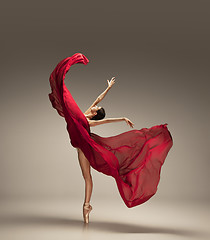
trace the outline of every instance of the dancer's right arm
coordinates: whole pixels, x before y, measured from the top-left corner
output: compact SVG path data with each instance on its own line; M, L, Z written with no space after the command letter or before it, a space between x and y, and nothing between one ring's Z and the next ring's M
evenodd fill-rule
M103 99L114 84L115 82L115 77L111 77L113 78L109 81L108 79L107 81L108 85L105 91L103 92L98 96L99 102Z
M120 118L108 118L100 120L88 120L89 124L91 127L94 126L100 125L102 124L115 122L124 121L131 127L133 128L133 124L134 125L128 118L124 117Z
M105 90L105 91L101 93L93 103L85 112L85 114L91 113L90 112L92 107L96 106L106 95L113 85L114 85L115 81L115 77L111 77L113 78L109 81L110 80L107 80L108 86Z

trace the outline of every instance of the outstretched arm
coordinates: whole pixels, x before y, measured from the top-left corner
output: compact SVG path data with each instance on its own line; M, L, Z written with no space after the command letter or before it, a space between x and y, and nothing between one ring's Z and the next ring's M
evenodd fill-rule
M90 126L93 127L91 126L96 126L102 124L115 122L124 121L131 127L133 128L134 124L127 118L125 117L121 117L123 118L110 118L99 120L88 120Z
M115 77L111 77L113 78L109 81L110 80L107 80L108 84L108 86L105 91L100 94L90 107L86 110L85 114L88 114L89 113L91 108L98 104L106 95L111 88L115 82Z

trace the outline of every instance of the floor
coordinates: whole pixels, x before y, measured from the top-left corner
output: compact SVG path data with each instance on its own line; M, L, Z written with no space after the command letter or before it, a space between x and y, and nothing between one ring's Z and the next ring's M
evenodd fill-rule
M93 209L90 215L90 223L85 225L82 218L82 200L75 199L49 200L8 200L0 201L0 239L9 240L26 240L24 239L37 240L55 240L99 239L101 240L109 238L113 240L118 239L122 240L127 239L131 240L135 239L156 239L154 240L163 239L171 240L176 239L210 239L210 206L209 202L165 201L161 201L153 198L148 202L133 208L127 208L120 199L115 200L105 199L95 199L91 202Z

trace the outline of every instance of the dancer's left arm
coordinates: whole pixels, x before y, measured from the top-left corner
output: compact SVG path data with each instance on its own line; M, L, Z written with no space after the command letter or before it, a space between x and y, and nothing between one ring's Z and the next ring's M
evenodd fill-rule
M134 124L134 123L129 120L128 118L124 117L120 118L108 118L100 120L90 120L88 119L89 124L91 127L107 123L117 122L124 121L131 127L133 128Z
M90 107L86 110L85 114L88 114L90 112L91 108L98 104L106 95L113 85L114 85L115 81L115 77L111 77L113 78L109 81L110 80L107 80L108 86L105 91L100 94Z

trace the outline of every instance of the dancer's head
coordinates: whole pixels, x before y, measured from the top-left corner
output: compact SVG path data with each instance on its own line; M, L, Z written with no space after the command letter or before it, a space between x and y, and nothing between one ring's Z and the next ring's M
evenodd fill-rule
M101 107L95 106L91 108L91 113L95 114L97 114L90 119L92 120L100 120L104 118L105 116L105 111L103 107Z

